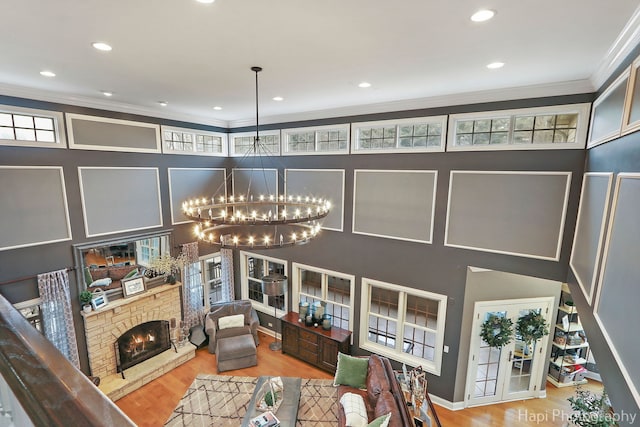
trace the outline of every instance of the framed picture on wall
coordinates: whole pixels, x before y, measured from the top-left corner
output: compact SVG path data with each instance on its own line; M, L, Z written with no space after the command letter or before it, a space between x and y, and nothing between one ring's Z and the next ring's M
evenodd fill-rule
M122 279L122 286L123 294L125 298L129 297L145 292L146 289L143 275L127 279Z

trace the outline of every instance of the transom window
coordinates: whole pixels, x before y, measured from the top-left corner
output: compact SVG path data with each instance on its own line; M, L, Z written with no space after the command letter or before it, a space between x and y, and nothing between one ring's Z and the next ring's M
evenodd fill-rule
M363 278L362 289L360 344L362 348L414 366L421 366L430 372L439 375L441 367L447 296Z
M258 151L254 154L254 148L255 132L251 132L230 134L231 146L231 156L260 155L280 155L280 133L279 129L274 131L260 131L260 146Z
M226 134L178 128L173 128L162 126L163 144L163 149L164 153L181 154L217 155L226 156Z
M262 277L271 274L279 274L286 275L287 265L286 261L241 251L241 286L242 298L251 300L252 304L256 310L261 311L270 315L274 315L274 307L277 311L277 316L283 316L287 311L287 303L286 296L269 296L262 293Z
M317 301L327 301L325 312L332 315L332 324L343 329L353 330L353 300L355 281L354 276L294 263L293 268L293 281L292 286L294 310L302 300L311 304Z
M0 144L5 145L54 147L64 145L61 137L62 133L59 128L62 122L62 113L47 111L5 106L0 106Z
M306 128L286 129L282 131L283 135L283 152L290 154L341 154L348 153L349 129L349 124L344 125L315 127L313 128Z
M438 116L430 117L392 121L354 123L355 142L353 152L358 153L392 152L401 151L444 151L444 131L447 116Z
M548 107L480 113L452 115L450 123L450 132L452 136L447 150L531 149L540 148L583 148L586 140L588 104L578 104L553 107Z

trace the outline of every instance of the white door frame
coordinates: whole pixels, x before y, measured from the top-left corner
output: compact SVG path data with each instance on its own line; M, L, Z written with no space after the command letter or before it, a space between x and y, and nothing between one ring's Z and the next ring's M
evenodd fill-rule
M542 308L542 314L551 329L552 311L555 297L546 297L485 301L480 301L475 303L472 323L468 364L464 400L464 407L484 405L544 396L546 392L539 387L545 375L544 369L549 341L548 337L544 337L538 340L535 351L539 353L538 357L534 357L533 363L531 367L531 377L530 390L513 395L509 398L504 400L486 399L483 403L482 398L472 399L471 396L473 392L477 373L477 369L473 370L477 350L480 346L480 327L482 323L481 314L487 311L507 311L510 306L513 311L517 306L530 305ZM496 395L505 396L508 388L505 379L506 371L505 366L511 366L512 362L507 355L515 350L513 340L509 345L504 347L500 359L500 368L498 372ZM513 320L515 325L516 316Z

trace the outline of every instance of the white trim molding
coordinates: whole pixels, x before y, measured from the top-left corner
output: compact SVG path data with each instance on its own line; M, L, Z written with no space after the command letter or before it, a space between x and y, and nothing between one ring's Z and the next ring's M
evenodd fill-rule
M594 292L598 275L599 262L603 244L607 220L611 190L611 184L613 180L613 172L607 172L599 173L595 172L588 172L584 174L576 223L574 234L571 254L569 264L578 283L589 305L592 305ZM581 278L577 271L574 261L575 244L580 228L582 211L587 208L583 204L583 198L588 177L608 177L607 189L602 214L602 220L599 232L595 258L589 261L593 263L594 267L592 277L588 278ZM589 290L586 289L585 282L588 279L590 286Z
M536 259L559 261L562 245L563 236L571 184L572 172L554 171L490 171L468 170L451 170L450 173L447 206L444 241L444 246L446 246L492 253L519 256ZM449 230L453 184L453 178L455 174L477 174L500 175L553 175L566 177L564 199L557 239L556 250L554 256L547 256L509 251L480 247L449 243Z
M161 153L161 142L160 127L158 124L118 119L72 113L65 114L67 126L69 143L69 149L75 149L104 151L130 152L145 153ZM155 134L155 148L148 148L130 147L114 145L113 146L99 145L77 144L75 141L73 131L73 119L104 123L153 129Z

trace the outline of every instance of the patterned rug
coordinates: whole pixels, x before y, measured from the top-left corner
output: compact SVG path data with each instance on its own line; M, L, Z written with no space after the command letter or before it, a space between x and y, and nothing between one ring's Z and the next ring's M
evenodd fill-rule
M254 390L257 378L253 377L206 375L199 375L190 386L164 426L172 427L187 426L191 427L218 426L238 427L241 423ZM334 380L302 379L300 403L296 427L328 427L337 425L337 390L332 384Z

